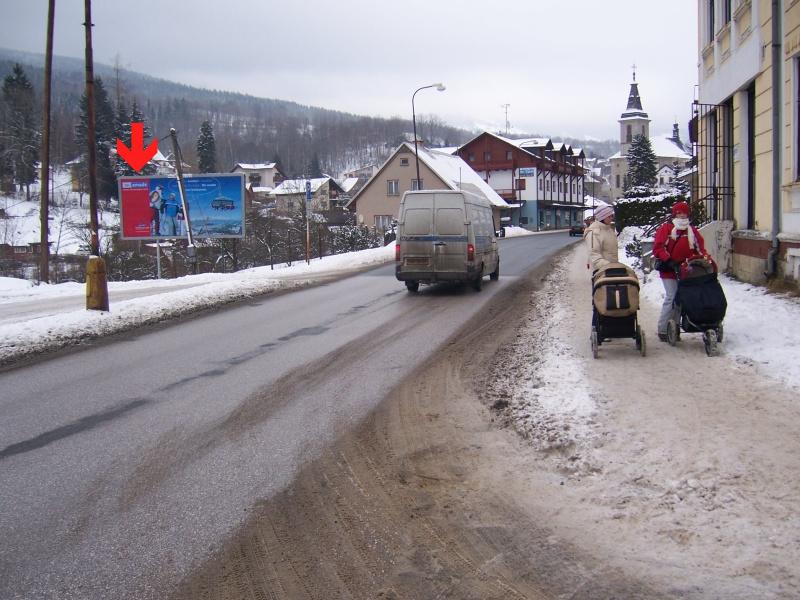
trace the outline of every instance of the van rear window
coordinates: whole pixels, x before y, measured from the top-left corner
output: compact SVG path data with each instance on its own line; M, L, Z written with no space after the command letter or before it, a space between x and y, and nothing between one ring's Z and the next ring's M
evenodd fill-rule
M415 208L405 210L405 218L404 233L407 235L429 235L431 232L431 210L427 208Z
M438 235L464 235L464 214L462 209L458 208L439 208L436 213L436 230Z

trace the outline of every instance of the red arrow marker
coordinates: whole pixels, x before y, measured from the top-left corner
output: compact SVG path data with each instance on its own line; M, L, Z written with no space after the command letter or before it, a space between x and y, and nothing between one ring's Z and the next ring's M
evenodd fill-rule
M131 148L127 147L122 140L117 139L117 149L118 155L124 159L136 172L140 172L141 170L157 152L157 139L154 139L148 147L144 148L144 130L142 122L131 123Z

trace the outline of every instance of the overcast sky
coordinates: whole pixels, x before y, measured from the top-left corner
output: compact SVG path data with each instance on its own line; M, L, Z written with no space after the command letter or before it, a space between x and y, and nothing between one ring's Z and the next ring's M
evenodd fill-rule
M512 130L559 136L618 138L617 120L626 105L634 62L643 104L651 119L651 133L669 132L676 118L685 132L697 77L696 1L690 0L402 0L146 0L95 0L92 6L94 61L112 64L116 55L125 68L191 85L240 92L372 116L411 118L411 95L419 86L442 81L447 91L425 90L416 95L416 114L435 115L455 126L505 130L505 103ZM45 45L46 0L0 0L0 47L43 53ZM55 54L83 58L83 0L56 0Z

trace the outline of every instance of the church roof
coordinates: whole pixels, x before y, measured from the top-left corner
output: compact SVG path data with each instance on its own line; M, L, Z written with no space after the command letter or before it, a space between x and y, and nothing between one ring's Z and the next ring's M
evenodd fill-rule
M638 89L638 84L634 81L631 85L628 100L627 107L627 111L635 109L642 111L643 109Z
M649 138L653 151L657 158L672 158L686 161L692 158L684 149L677 145L674 139L668 136L655 136ZM611 156L608 160L623 158L625 157L619 151Z
M620 120L623 120L633 118L642 118L649 119L648 114L643 109L637 83L635 81L630 84L630 90L626 109L622 114Z

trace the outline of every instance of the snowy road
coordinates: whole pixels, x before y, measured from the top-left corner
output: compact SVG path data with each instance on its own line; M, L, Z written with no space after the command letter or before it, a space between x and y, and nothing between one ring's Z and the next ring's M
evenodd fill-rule
M386 393L434 353L458 329L520 275L574 239L560 234L509 239L502 242L503 276L479 294L467 289L432 287L412 296L394 279L392 266L289 294L261 298L174 325L158 326L80 351L0 373L2 423L0 427L0 528L4 542L0 548L0 595L4 598L157 598L237 527L257 502L275 494L288 485L298 468L377 406Z
M798 315L795 302L739 295L727 281L733 306L719 357L707 358L697 335L686 335L677 348L651 339L648 356L642 359L630 339L603 344L598 361L592 358L589 342L590 308L584 250L580 248L530 278L471 323L432 360L392 392L360 426L345 434L300 472L287 490L259 506L231 542L186 580L173 600L365 598L455 598L467 600L613 600L713 600L792 599L800 597L800 491L796 474L800 468L800 443L795 431L800 415L796 385L772 376L736 352L743 338L757 335L738 312L762 302ZM658 305L646 301L639 313L647 333L653 331ZM795 344L797 336L787 332L781 339L765 338L773 356L780 355L776 343Z

